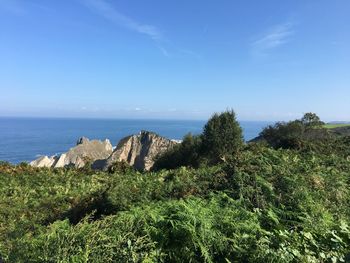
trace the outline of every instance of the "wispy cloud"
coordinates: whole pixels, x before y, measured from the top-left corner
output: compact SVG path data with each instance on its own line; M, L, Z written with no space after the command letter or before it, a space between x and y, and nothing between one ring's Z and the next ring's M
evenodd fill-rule
M171 57L171 56L167 49L162 46L163 45L158 44L157 47L165 57Z
M270 28L261 36L257 39L252 42L252 48L254 53L257 54L263 55L264 54L266 55L268 51L269 51L289 42L292 35L295 33L294 28L294 24L292 23L285 23L277 25L276 25Z
M138 33L143 34L149 37L155 41L159 41L163 39L163 37L161 33L155 26L141 23L121 13L112 6L111 4L104 0L83 0L82 2L92 10L105 18L118 25Z
M174 47L170 41L166 39L162 33L156 26L148 24L142 23L124 14L119 11L110 3L106 0L78 0L80 1L94 12L99 15L103 17L116 25L140 34L144 35L148 37L155 43L155 47L160 51L163 56L168 58L175 57L183 56L184 55L198 59L200 56L191 50Z

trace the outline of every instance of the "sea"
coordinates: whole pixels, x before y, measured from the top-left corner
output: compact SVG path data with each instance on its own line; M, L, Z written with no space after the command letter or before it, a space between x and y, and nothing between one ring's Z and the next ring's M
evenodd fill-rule
M142 130L152 131L158 134L171 139L181 140L185 134L189 133L196 134L201 134L206 121L194 120L143 120L111 119L85 119L51 118L29 118L7 117L0 117L0 161L4 161L16 164L23 162L29 162L37 158L42 155L57 155L67 151L74 146L80 137L84 136L90 139L109 139L114 147L125 136L138 133ZM250 140L257 136L263 128L272 123L259 121L239 121L246 141Z

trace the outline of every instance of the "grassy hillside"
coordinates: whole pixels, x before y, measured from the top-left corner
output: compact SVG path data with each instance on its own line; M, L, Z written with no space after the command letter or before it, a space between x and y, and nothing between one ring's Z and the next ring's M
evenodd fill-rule
M320 121L315 114L309 113L301 120L267 127L261 134L266 140L261 143L243 144L241 133L233 111L213 115L203 130L203 134L196 136L187 135L181 144L164 154L157 162L157 172L139 172L122 163L115 163L108 172L94 171L87 167L80 169L62 169L34 168L24 164L16 166L0 162L0 257L8 262L216 262L350 262L350 137L333 135L320 129Z
M26 165L14 166L3 163L0 167L0 254L8 262L298 262L343 262L350 259L350 207L350 163L346 158L336 155L304 153L288 150L274 150L264 146L252 145L244 148L239 156L219 165L195 169L183 168L153 173L140 173L125 167L111 173L95 172L87 168L78 170L33 168Z

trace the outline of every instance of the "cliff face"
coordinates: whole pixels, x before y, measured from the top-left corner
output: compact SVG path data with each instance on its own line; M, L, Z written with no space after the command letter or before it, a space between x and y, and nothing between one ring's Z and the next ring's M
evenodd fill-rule
M158 155L162 153L176 144L176 142L160 136L154 133L145 131L141 131L139 134L126 137L121 140L118 144L116 148L111 155L106 161L104 168L105 170L115 162L118 161L124 161L138 170L150 170L154 164L155 158Z
M178 143L151 132L141 131L139 134L126 137L121 140L114 151L112 146L109 140L102 141L94 140L90 140L84 137L79 139L76 146L70 149L69 151L58 156L43 156L31 162L30 165L37 167L50 167L54 168L72 166L79 168L86 165L87 161L92 162L92 169L102 169L106 170L116 162L124 161L138 170L150 170L154 164L155 158L168 149Z
M72 148L66 153L64 153L59 156L50 156L52 157L44 156L39 158L31 162L30 161L30 165L37 167L49 167L56 168L60 167L73 166L77 168L83 167L89 161L96 163L95 167L98 168L98 163L101 163L101 160L104 160L110 156L113 150L113 148L109 140L102 141L96 140L90 140L84 137L79 139L76 146Z

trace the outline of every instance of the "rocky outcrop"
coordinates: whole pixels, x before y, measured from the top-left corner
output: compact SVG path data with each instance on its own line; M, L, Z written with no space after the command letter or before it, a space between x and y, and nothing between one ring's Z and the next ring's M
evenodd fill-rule
M53 165L57 162L58 158L57 156L47 157L49 156L42 156L37 159L31 162L30 163L31 166L38 167L53 167Z
M92 162L94 168L102 168L104 164L106 159L112 154L113 148L109 140L100 141L98 140L90 140L82 136L78 141L76 146L72 148L66 153L64 153L59 156L53 156L49 157L47 156L43 156L31 162L30 165L37 167L52 167L54 168L72 166L79 168L85 166L88 162Z
M123 161L127 163L131 166L138 170L150 170L154 164L156 157L160 154L177 144L177 142L168 139L160 136L154 133L145 131L141 131L139 134L126 137L121 140L118 144L116 148L111 155L106 161L104 165L105 171L109 167L114 163Z
M150 170L154 164L156 157L178 143L178 142L162 137L152 132L142 131L139 134L126 137L121 140L114 151L112 146L109 140L101 141L88 139L83 137L78 140L77 145L69 150L69 151L58 156L43 156L31 162L30 165L37 167L50 167L55 168L72 166L78 168L85 166L90 161L92 169L101 169L106 170L116 162L121 162L123 161L138 170Z

